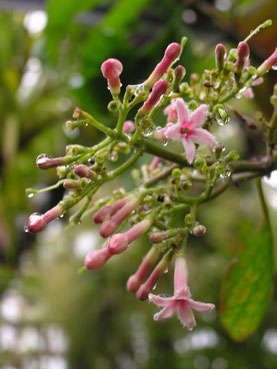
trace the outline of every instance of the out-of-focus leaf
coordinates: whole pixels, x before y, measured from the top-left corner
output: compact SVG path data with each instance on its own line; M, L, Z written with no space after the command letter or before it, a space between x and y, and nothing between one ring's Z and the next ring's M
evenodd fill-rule
M125 40L125 36L123 33L129 24L130 25L138 17L143 9L150 0L138 0L134 1L130 0L119 0L109 11L105 16L97 28L92 30L84 48L83 53L84 64L87 77L94 77L99 71L100 63L112 54L115 50L122 49L123 44L126 52L130 52L128 44Z
M223 282L221 293L221 305L220 309L221 321L228 334L236 341L242 341L256 331L265 313L272 292L274 267L273 262L273 253L272 240L269 226L266 222L262 229L246 246L240 253L237 258L230 267Z
M93 9L99 2L99 0L84 0L80 1L72 0L48 0L46 6L48 17L47 33L48 35L48 47L51 55L54 56L56 55L58 51L57 49L60 42L65 36L70 26L75 15L81 12Z

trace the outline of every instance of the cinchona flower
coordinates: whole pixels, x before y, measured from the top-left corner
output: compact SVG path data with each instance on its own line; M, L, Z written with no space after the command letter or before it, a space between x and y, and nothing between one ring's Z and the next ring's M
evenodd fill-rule
M177 257L175 263L174 286L174 296L170 297L165 297L157 295L149 294L149 301L153 303L162 308L162 310L154 315L155 320L167 318L171 317L176 310L179 319L184 327L193 328L196 324L192 309L203 312L211 310L216 306L213 304L200 302L192 300L190 292L188 285L188 273L186 261L185 257L182 255Z
M171 122L167 123L166 127L161 129L154 132L153 138L157 140L179 140L183 143L185 150L187 160L190 165L194 160L196 151L195 144L196 143L204 144L209 146L213 146L217 144L216 140L212 134L206 130L201 128L196 128L202 125L206 120L208 113L209 113L207 105L203 104L199 106L196 110L190 111L185 103L182 98L178 98L173 102L176 107L178 122L175 124Z

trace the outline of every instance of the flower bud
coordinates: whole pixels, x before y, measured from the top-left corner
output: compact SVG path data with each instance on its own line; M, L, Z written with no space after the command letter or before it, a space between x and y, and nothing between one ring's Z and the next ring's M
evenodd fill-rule
M126 232L121 234L116 234L111 237L108 244L109 252L112 254L118 254L126 250L127 249L129 244L138 238L143 234L151 227L152 223L152 221L148 219L145 219L140 222L136 224L132 227Z
M171 43L167 48L164 55L163 59L161 61L156 67L149 77L144 83L146 87L150 89L163 75L165 73L166 73L171 64L180 56L182 49L180 44L176 43Z
M59 204L54 207L43 214L35 213L31 214L29 218L28 225L28 232L32 233L36 233L42 231L50 221L58 217L63 213L64 209L62 205L60 204Z
M159 157L154 157L154 158L149 166L149 169L152 170L157 168L162 161L163 159Z
M136 273L129 277L127 284L127 291L131 293L133 293L137 291L154 265L158 259L160 253L159 253L158 249L154 246L153 246L146 255L140 265L136 272Z
M193 235L194 235L198 237L199 237L203 235L206 233L206 227L202 225L198 225L194 227L192 231Z
M154 108L154 107L157 103L162 95L166 92L168 86L168 82L164 80L159 80L161 81L156 82L152 90L147 99L144 103L142 107L138 110L138 117L142 117L146 115L150 110Z
M93 220L97 225L97 223L101 223L109 217L113 215L120 209L125 205L128 200L129 197L127 195L127 197L120 199L117 201L111 206L107 206L105 205L98 210L93 216Z
M118 95L120 92L121 83L119 77L122 72L123 68L123 67L120 61L112 58L107 60L103 63L101 67L101 71L104 77L105 78L106 78L108 82L108 86L110 90L112 95Z
M243 70L245 63L248 58L250 54L250 52L248 44L246 42L242 42L238 45L237 52L236 71L237 74L241 74L241 73Z
M174 91L178 89L179 85L186 74L186 70L182 65L178 65L175 69L174 71L174 75L173 88Z
M274 67L277 62L277 47L270 57L265 60L263 64L258 67L257 71L259 75L263 75L269 71L272 67Z
M85 259L85 263L84 261L85 267L89 270L91 270L100 268L105 265L105 264L110 257L112 256L109 252L108 248L107 247L102 249L96 250L94 250L88 253Z
M167 269L170 261L173 255L173 251L171 249L161 260L155 268L144 284L142 284L139 288L137 292L137 297L139 300L143 300L147 299L148 295L152 290L155 286L157 282L160 277Z
M150 241L153 243L159 243L169 238L170 236L170 232L168 231L165 231L161 232L155 232L150 235Z
M113 113L118 111L120 107L120 102L118 101L114 101L114 100L110 102L107 107L109 111Z
M82 178L84 177L86 178L93 179L95 176L95 172L93 172L90 168L83 164L81 164L76 166L75 165L74 172L75 174Z
M64 157L60 157L54 158L51 157L46 154L41 154L37 157L36 162L36 164L38 168L43 169L48 169L59 166L64 164Z
M140 201L137 196L133 195L129 197L128 196L128 200L124 206L109 220L103 222L100 228L100 235L105 238L110 236L111 235L116 232L116 231L120 225L131 213L139 204Z
M73 114L73 118L75 119L79 119L82 114L82 110L80 108L76 107L74 110Z
M130 133L134 131L135 129L135 124L131 121L125 121L123 125L123 132L126 133Z
M216 48L215 49L215 56L216 66L220 72L223 69L225 57L226 57L226 50L223 44L217 44Z

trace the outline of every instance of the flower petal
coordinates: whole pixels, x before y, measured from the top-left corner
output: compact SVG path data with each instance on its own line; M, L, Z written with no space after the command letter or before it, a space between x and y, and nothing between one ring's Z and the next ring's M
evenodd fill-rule
M159 312L154 315L154 320L163 319L171 317L174 313L178 305L178 301L177 303L175 300L170 303L170 304L165 307Z
M182 137L181 132L181 128L179 123L175 124L170 124L171 122L167 124L166 129L164 132L164 135L167 139L172 140L181 140Z
M180 302L179 302L177 311L178 313L178 317L184 327L186 327L193 328L196 324L194 316L192 311L186 302L182 301Z
M254 93L252 88L250 87L246 89L243 93L244 96L249 99L253 99L254 97Z
M192 112L189 118L189 127L192 129L198 126L200 126L205 122L209 111L207 105L203 104L196 109L196 110Z
M185 148L186 158L189 164L192 164L193 161L195 156L196 150L194 143L189 139L185 138L183 138L182 141L184 148Z
M168 305L173 301L176 299L173 297L164 297L157 295L151 294L151 292L148 296L149 300L149 302L151 302L155 304L160 307L164 307Z
M262 84L264 80L264 78L262 77L260 77L258 78L252 82L252 86L256 86Z
M190 300L191 295L190 290L188 286L184 286L184 287L176 292L174 296L176 300Z
M189 111L183 99L181 98L177 98L175 101L178 118L178 122L180 125L187 124L188 122L189 115Z
M205 144L209 146L213 146L217 144L217 142L215 138L211 133L204 129L200 128L193 130L190 133L189 138L198 143Z
M188 301L187 299L187 304L193 309L201 312L205 311L209 311L215 308L215 305L210 303L206 303L195 301L191 299L189 299Z

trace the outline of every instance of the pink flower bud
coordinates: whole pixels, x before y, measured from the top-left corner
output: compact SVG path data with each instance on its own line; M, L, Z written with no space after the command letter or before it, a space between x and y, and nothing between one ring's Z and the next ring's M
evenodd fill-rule
M169 231L166 231L162 232L155 232L150 235L150 241L153 243L159 243L169 238L170 237L170 233Z
M109 252L108 248L107 247L102 249L97 250L93 250L87 254L86 258L84 263L87 269L91 270L100 268L103 266L104 266L108 259L112 256Z
M32 233L36 233L41 231L45 228L47 224L43 217L43 214L35 213L34 213L30 215L28 223L28 232Z
M126 250L127 249L129 244L138 238L143 234L151 227L152 223L149 219L145 219L140 222L136 224L132 227L126 232L121 234L116 234L111 237L108 244L108 247L111 254L118 254Z
M186 286L188 285L188 272L186 260L184 256L185 255L181 255L177 256L175 261L174 278L174 295L176 296L178 293L180 291Z
M100 228L100 235L105 238L110 236L114 233L115 233L118 228L120 225L130 214L139 204L140 201L138 197L134 195L128 196L128 200L124 206L109 220L103 222Z
M174 73L174 82L177 83L181 82L184 77L186 74L186 69L181 65L179 65L175 68Z
M90 168L83 164L82 164L75 166L74 171L75 174L82 178L84 177L86 178L93 179L95 175L95 174Z
M182 49L180 44L176 43L171 43L167 48L164 55L163 59L161 61L156 67L149 77L145 82L145 87L150 88L162 77L164 73L166 73L171 64L180 56Z
M237 52L236 71L236 73L241 73L245 65L245 63L248 58L250 54L250 52L248 44L246 42L242 42L238 45Z
M125 121L123 125L123 132L126 133L130 133L134 131L135 129L135 124L131 121Z
M148 294L152 291L161 275L164 273L168 266L169 262L168 258L164 257L163 257L153 271L144 284L141 285L137 292L137 298L140 300L145 300L148 296Z
M131 293L133 293L137 291L154 265L158 259L159 255L159 252L156 247L152 247L146 255L140 265L136 272L136 273L129 277L127 284L127 291Z
M64 164L64 157L60 157L54 158L51 157L46 154L41 154L37 157L36 162L36 164L38 168L43 169L48 169L59 166Z
M82 110L80 108L76 107L74 110L73 114L73 118L75 119L79 119L82 114Z
M93 216L93 219L95 223L101 223L109 217L113 215L120 209L125 205L129 198L129 196L126 197L121 199L120 199L117 201L111 206L104 206L97 211Z
M110 90L113 95L118 95L120 92L121 83L119 77L122 72L123 68L122 64L119 60L111 58L107 60L103 63L101 67L101 71L103 75L108 81L108 86Z
M269 71L277 62L277 47L270 57L266 59L262 65L261 64L257 70L259 75L263 75Z
M161 163L163 159L159 157L154 157L154 158L150 165L149 164L149 169L153 170L153 169L157 168L160 163Z
M32 233L36 233L42 231L50 221L60 216L63 212L63 206L60 204L56 205L56 206L49 210L44 214L34 213L30 215L28 223L28 232Z
M215 55L216 65L219 71L221 71L223 68L224 63L226 55L226 50L223 44L217 44L216 48L215 49Z
M202 225L198 225L194 227L192 231L193 235L197 236L198 237L204 235L206 232L206 227Z
M152 91L149 95L147 99L144 103L142 107L138 110L138 116L141 117L147 114L150 110L154 108L157 103L162 95L166 92L168 86L168 82L164 80L159 81L154 84Z

